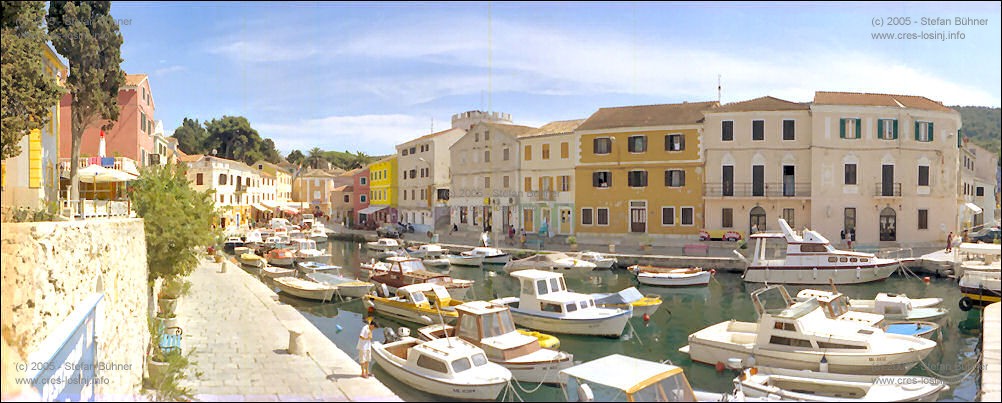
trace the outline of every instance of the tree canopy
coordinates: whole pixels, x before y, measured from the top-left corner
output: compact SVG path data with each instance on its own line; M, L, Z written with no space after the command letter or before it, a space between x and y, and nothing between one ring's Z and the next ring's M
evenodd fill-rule
M958 111L961 115L963 128L961 130L964 136L968 137L975 143L989 150L994 150L1000 157L1000 164L1002 164L1002 151L1000 151L1002 144L1002 109L998 108L967 106L953 106L952 108Z
M189 118L184 119L181 126L174 130L173 137L177 139L179 148L184 152L190 154L211 154L214 149L217 156L250 164L259 160L265 160L274 163L282 162L282 158L271 139L263 139L246 118L241 116L224 116L203 123Z
M178 142L178 148L185 153L190 154L196 154L203 153L203 146L208 136L207 132L200 122L196 119L184 118L181 126L174 130L173 136Z
M21 151L19 144L24 135L35 129L40 129L49 122L51 108L58 103L60 97L64 91L55 78L43 71L43 50L49 37L43 27L45 13L44 2L40 1L19 2L15 1L3 1L0 23L0 52L3 56L0 71L2 78L2 123L0 123L0 159L5 159L19 155Z

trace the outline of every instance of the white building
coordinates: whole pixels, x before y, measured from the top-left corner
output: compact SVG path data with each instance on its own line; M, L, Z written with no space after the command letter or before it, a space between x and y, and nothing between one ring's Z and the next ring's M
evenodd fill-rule
M520 191L521 222L519 226L529 232L534 232L544 224L554 235L572 235L575 230L574 180L575 168L580 159L578 138L574 131L584 120L555 121L527 133L518 139L521 151L520 166L520 177L515 185Z
M217 157L198 154L182 157L182 161L188 164L187 176L191 187L199 191L214 190L215 207L223 211L219 225L224 228L228 226L243 225L254 220L256 216L272 211L261 204L264 199L264 189L261 182L261 177L256 170L241 162Z

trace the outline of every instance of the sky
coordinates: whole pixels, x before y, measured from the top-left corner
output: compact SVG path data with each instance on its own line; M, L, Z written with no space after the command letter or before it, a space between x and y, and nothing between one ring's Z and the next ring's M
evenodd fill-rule
M544 3L320 3L201 3L113 2L111 11L123 34L123 69L130 74L148 73L156 105L155 120L162 120L168 135L187 117L204 121L228 115L245 116L262 136L273 139L282 154L298 149L350 150L379 156L395 152L394 145L432 132L448 129L452 114L473 110L509 112L515 124L538 127L550 121L586 118L601 107L718 100L725 104L768 95L796 102L811 102L815 91L842 91L921 95L948 105L1001 106L1000 3ZM975 24L957 25L957 17L974 19ZM916 34L918 39L898 39L899 34ZM873 38L882 32L896 37L888 39ZM952 25L928 25L946 20Z

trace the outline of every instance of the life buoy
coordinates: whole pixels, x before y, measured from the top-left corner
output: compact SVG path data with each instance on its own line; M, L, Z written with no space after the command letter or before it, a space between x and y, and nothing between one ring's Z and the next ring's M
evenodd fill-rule
M958 304L960 309L965 312L966 312L973 308L973 302L970 298L965 296L960 299Z
M433 233L430 229L426 234L428 238L432 238L433 237Z

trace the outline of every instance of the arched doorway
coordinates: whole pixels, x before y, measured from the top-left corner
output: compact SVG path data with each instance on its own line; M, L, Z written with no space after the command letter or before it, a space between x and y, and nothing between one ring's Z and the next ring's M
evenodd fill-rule
M896 241L896 214L895 210L889 207L885 207L880 213L879 222L879 237L880 241Z
M752 234L756 232L761 232L767 230L766 217L766 212L761 206L757 206L750 210L749 219L749 234Z

